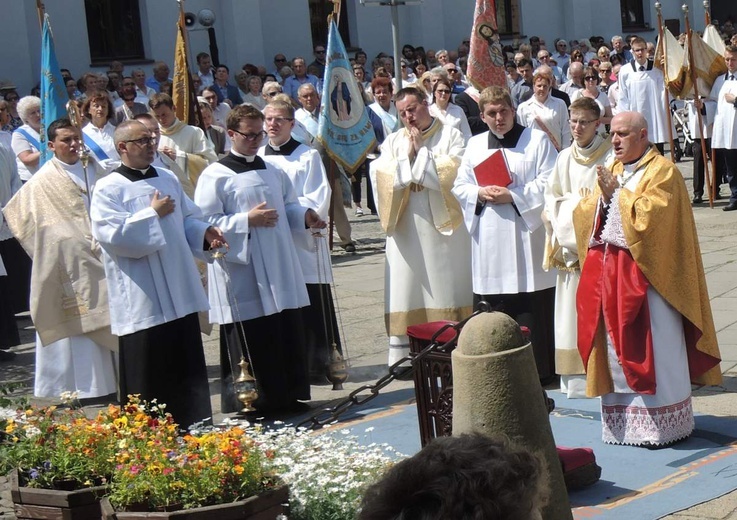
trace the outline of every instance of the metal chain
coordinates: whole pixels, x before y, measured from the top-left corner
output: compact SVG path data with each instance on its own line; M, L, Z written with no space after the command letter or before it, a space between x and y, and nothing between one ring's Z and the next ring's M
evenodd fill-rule
M490 306L483 301L478 304L476 311L465 319L455 324L447 324L434 333L429 345L417 354L409 354L392 365L388 369L388 373L372 384L365 384L351 392L348 396L332 407L322 410L297 424L297 428L307 428L316 429L337 421L338 417L354 406L360 406L372 400L378 396L381 390L400 377L405 377L413 372L422 360L431 353L447 352L453 349L459 333L462 328L470 319L483 312L488 312ZM436 339L448 329L453 329L455 333L452 339L442 344ZM410 367L400 365L410 363Z

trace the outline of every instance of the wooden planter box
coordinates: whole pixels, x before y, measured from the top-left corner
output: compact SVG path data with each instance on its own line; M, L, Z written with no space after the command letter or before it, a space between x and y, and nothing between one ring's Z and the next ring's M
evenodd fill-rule
M101 503L103 518L108 520L168 519L185 520L274 520L280 514L287 514L289 508L285 505L289 497L287 485L276 489L265 492L242 501L231 503L170 512L116 512L107 498L103 498Z
M9 475L11 487L11 495L14 505L15 514L18 520L38 519L43 520L100 520L102 516L100 504L100 499L107 491L107 487L103 486L87 488L74 491L66 491L24 487L20 486L20 479L17 470L13 470Z

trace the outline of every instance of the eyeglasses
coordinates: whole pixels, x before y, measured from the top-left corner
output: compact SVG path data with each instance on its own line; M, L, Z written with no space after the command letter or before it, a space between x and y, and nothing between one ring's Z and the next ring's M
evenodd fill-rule
M326 51L323 49L319 49L314 51L316 52L314 53L319 54L324 54Z
M597 120L582 120L580 119L576 120L572 119L570 121L569 120L570 126L574 127L578 125L582 127L585 127L592 123L596 121Z
M599 78L594 76L586 76L584 79L588 81L598 81Z
M277 91L273 91L265 93L266 95L270 97L274 97L279 94L283 92L282 91L276 90Z
M273 117L265 117L265 122L269 124L272 124L281 125L288 121L293 121L294 119L293 118Z
M262 139L266 134L263 130L259 132L252 134L246 134L237 130L233 129L232 130L233 132L238 134L242 136L245 140L251 142Z
M19 100L19 97L8 97L7 99L6 97L6 101L10 102L14 102Z
M550 55L549 54L546 54L538 56L539 59L545 59L550 58Z
M149 145L153 146L156 145L156 141L157 141L156 137L143 137L138 139L132 140L127 140L122 142L129 143L134 143L142 147Z
M448 68L445 70L449 73L455 73L459 71L455 68Z
M610 72L613 70L610 68L601 68L600 67L599 72Z
M451 93L451 91L447 89L436 89L435 92L437 94L444 94L446 95Z
M285 58L275 58L274 62L285 62L288 60Z
M135 86L135 83L133 82L125 82L124 81L123 86Z

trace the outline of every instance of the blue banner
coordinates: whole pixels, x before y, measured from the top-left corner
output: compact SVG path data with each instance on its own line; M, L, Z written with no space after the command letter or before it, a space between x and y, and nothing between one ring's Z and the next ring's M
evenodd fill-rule
M350 173L354 173L364 161L366 156L375 147L375 133L367 114L360 87L356 80L343 43L334 21L330 20L330 25L327 50L327 62L324 77L319 123L318 139L330 157Z
M54 155L47 149L47 139L46 130L52 122L67 115L66 104L69 100L64 81L61 75L55 51L53 36L51 31L49 15L45 14L42 33L40 94L41 100L41 128L40 132L41 142L41 154L39 165L41 165Z

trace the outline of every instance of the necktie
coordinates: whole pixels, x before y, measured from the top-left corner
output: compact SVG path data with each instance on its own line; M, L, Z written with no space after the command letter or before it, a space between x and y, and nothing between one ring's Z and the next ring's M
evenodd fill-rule
M644 66L640 66L639 70L641 71L645 71L645 67Z
M734 74L730 74L728 79L731 81L734 81L735 79L735 78Z

